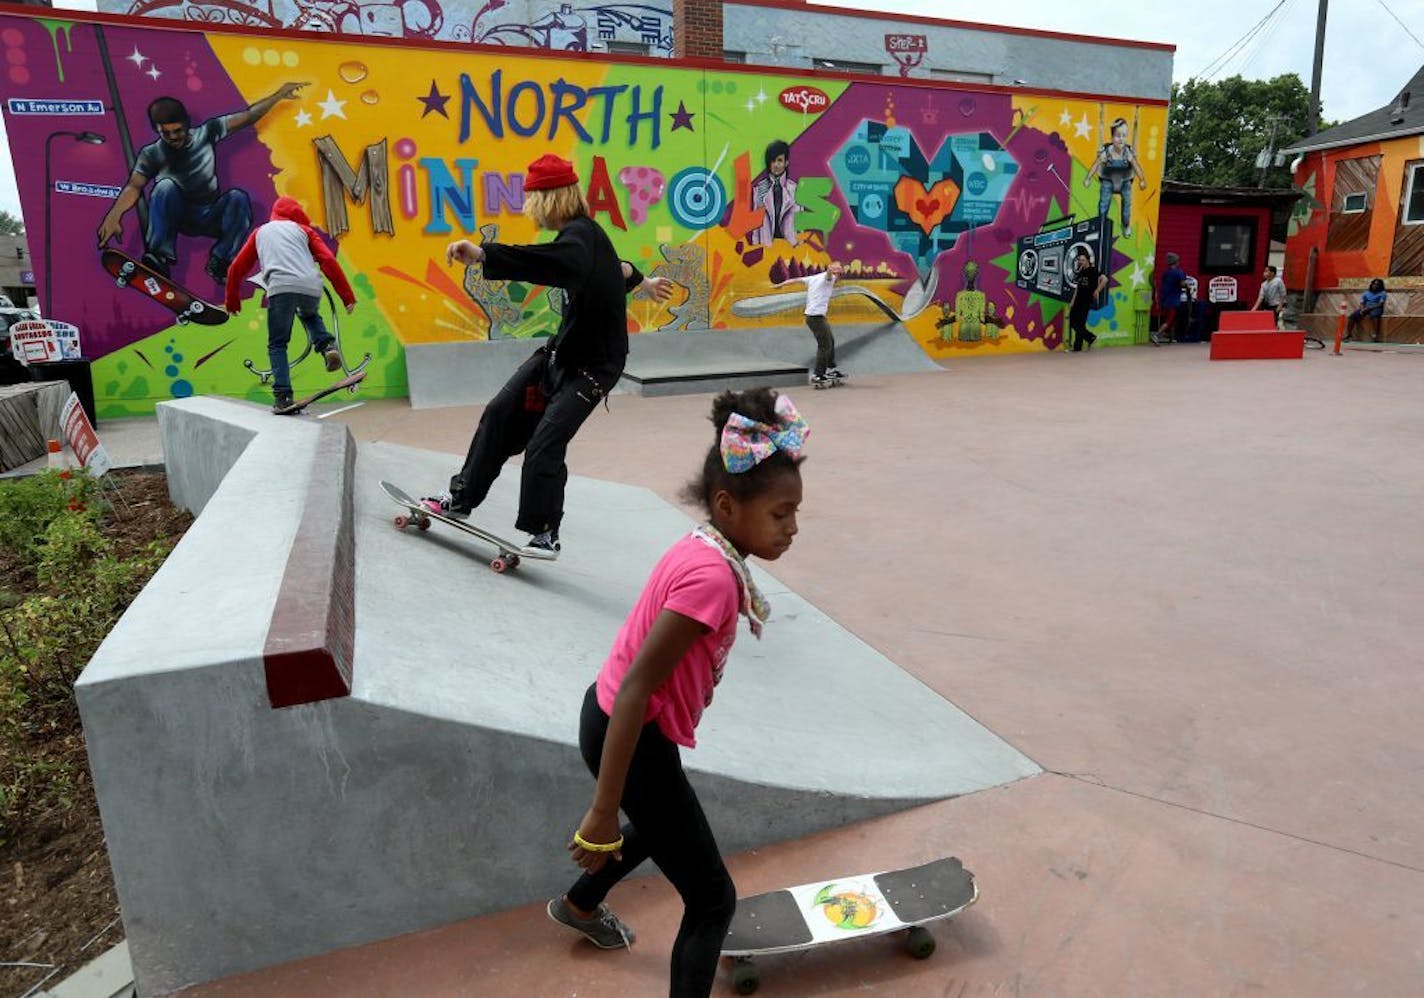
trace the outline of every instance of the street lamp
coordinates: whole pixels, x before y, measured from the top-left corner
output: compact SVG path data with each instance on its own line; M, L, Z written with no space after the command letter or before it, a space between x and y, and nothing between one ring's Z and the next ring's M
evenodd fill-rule
M67 136L77 142L93 145L103 144L106 140L103 135L88 130L79 132L69 131L57 131L48 135L45 142L45 181L44 224L45 258L44 264L45 286L45 300L44 311L46 319L52 317L52 298L54 279L51 263L51 200L53 192L51 161L51 145L54 138Z

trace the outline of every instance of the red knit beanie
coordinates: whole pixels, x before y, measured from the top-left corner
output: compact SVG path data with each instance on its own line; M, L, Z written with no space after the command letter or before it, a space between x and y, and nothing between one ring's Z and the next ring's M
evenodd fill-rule
M545 154L529 164L524 187L525 191L536 191L560 188L577 184L578 179L572 163L552 154Z

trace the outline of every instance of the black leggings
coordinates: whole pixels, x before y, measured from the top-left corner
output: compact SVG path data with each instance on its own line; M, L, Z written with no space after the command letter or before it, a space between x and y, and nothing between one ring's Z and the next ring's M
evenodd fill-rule
M686 907L671 956L670 995L676 998L701 998L710 994L722 945L736 906L736 892L699 802L682 769L678 747L661 733L654 721L642 728L628 772L620 808L629 820L622 827L622 861L609 860L596 875L583 874L567 894L572 905L589 912L603 902L611 888L647 858L651 858L680 894ZM597 777L609 719L598 704L594 685L586 695L580 722L580 750L591 772Z

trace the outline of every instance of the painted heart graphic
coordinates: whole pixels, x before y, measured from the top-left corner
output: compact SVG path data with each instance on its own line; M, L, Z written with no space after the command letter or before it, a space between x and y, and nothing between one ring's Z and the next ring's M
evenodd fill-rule
M926 234L933 232L951 213L959 197L960 189L954 180L947 178L937 181L927 189L923 183L915 178L901 176L894 189L896 205Z

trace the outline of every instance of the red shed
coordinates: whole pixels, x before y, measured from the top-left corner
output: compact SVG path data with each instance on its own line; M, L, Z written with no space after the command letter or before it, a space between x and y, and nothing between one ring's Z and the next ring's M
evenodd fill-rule
M1289 211L1300 194L1289 189L1237 188L1208 187L1165 180L1163 187L1153 275L1154 304L1168 253L1176 251L1187 274L1197 279L1203 335L1215 330L1219 311L1249 308L1254 302L1262 282L1261 274L1268 261L1273 227L1284 231ZM1216 289L1211 286L1213 278L1218 278Z

